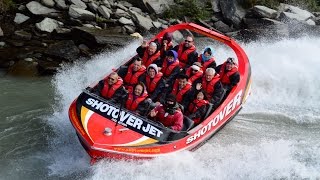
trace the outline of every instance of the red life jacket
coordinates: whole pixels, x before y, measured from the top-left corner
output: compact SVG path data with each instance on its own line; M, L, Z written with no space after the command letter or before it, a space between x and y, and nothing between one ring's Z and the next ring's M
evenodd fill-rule
M118 89L123 85L123 81L121 77L118 77L118 79L116 83L110 86L105 79L103 90L102 88L101 94L104 98L109 99L111 99L117 89Z
M173 70L176 66L179 66L179 60L176 60L175 62L168 66L167 59L165 59L165 60L162 67L161 72L163 73L164 77L169 77L171 74Z
M134 100L133 92L128 95L128 98L126 102L126 108L129 110L133 111L137 110L139 104L146 99L148 95L146 91L143 94L135 99Z
M212 57L207 61L203 62L202 59L202 53L198 58L198 62L200 62L201 63L203 67L202 68L203 71L205 71L211 63L215 61L214 57Z
M189 48L184 50L183 52L183 50L185 43L181 43L179 46L179 48L177 52L178 54L178 58L180 61L180 67L183 68L185 67L188 62L188 55L193 52L196 51L196 47L193 45Z
M146 67L147 67L151 64L158 58L160 57L160 51L158 51L155 53L151 55L148 54L148 49L146 49L142 58L142 62L145 66Z
M196 112L197 110L198 109L203 106L208 104L209 102L206 100L200 100L196 99L191 103L190 104L188 108L188 112L191 114Z
M163 125L167 127L171 127L173 130L180 131L182 129L183 123L183 115L180 109L177 109L174 113L173 115L167 113L162 105L155 107L156 112L157 110L158 112L156 116L158 121L160 121Z
M139 79L139 77L146 71L146 67L144 66L143 66L137 71L133 73L133 64L131 64L128 69L128 71L124 79L124 82L128 84L129 85L134 85L138 83Z
M202 77L203 73L204 72L200 69L195 75L194 73L191 77L192 68L190 67L189 67L186 72L186 75L190 78L188 80L192 83L197 79L201 77Z
M202 88L204 89L208 96L208 99L211 99L212 97L212 95L214 91L214 87L216 83L220 80L220 75L218 74L216 74L210 82L206 81L205 77L203 78L202 83Z
M172 92L170 92L176 96L176 98L177 102L181 103L183 99L183 95L190 90L192 86L191 87L191 82L188 81L188 82L185 87L179 90L179 87L178 80L179 79L175 80L175 82L173 86Z
M148 74L146 77L146 86L148 93L153 93L156 88L158 84L158 83L162 77L163 75L162 71L161 73L160 71L159 74L158 72L152 80Z
M230 84L230 76L237 72L238 71L238 67L236 66L233 67L230 71L226 71L226 62L221 66L219 74L221 78L221 82L224 84Z

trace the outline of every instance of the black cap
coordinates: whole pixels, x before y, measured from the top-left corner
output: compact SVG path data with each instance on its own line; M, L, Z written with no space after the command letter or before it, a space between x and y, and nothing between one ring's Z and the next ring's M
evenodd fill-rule
M231 64L235 64L235 60L236 59L229 57L226 62Z

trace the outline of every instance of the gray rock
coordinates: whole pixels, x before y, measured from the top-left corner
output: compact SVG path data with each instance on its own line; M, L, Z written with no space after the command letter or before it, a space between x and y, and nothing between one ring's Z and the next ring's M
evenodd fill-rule
M107 8L111 8L111 4L110 4L109 0L104 0L102 4L106 6Z
M53 19L49 18L45 18L44 20L38 23L36 23L36 27L38 30L51 33L52 32L61 25L62 27L63 23Z
M65 0L55 0L56 4L56 6L60 9L64 10L68 9L68 7L65 2Z
M119 19L119 23L123 24L124 25L128 25L135 26L135 25L131 19L128 19L124 17L122 17Z
M24 5L20 5L18 8L19 11L25 11L26 10L26 6Z
M132 7L134 6L130 3L126 1L120 1L117 3L119 3L128 8Z
M111 28L105 29L99 29L82 27L74 28L72 29L72 33L76 38L77 36L77 40L83 40L89 47L102 46L100 45L106 46L104 45L115 46L123 46L128 44L128 42L134 38L128 35L118 34L121 33L121 28L120 26L118 27Z
M51 56L64 59L65 60L73 61L77 59L79 56L80 51L77 47L72 40L67 40L65 41L60 41L56 43L50 45L45 53L50 56Z
M95 26L91 24L83 24L84 27L91 28L95 28Z
M53 0L41 0L41 3L46 6L48 7L52 7L50 8L54 7L55 3Z
M0 44L0 48L4 47L6 44L6 43L1 41Z
M169 9L168 3L169 4L173 4L173 0L145 0L147 1L143 1L145 2L145 6L147 7L149 12L152 13L154 13L158 15L162 14L165 10Z
M23 30L18 30L14 32L15 35L17 39L22 40L20 39L27 40L31 40L32 36L32 34L27 32Z
M305 17L303 16L299 16L301 15L297 14L286 12L282 12L280 15L279 19L286 22L295 22L291 20L293 20L300 21L298 22L304 23L310 25L315 25L315 22L313 20L309 19L305 19Z
M214 28L219 30L220 31L224 33L229 32L233 31L232 30L229 26L221 21L217 21L219 22L216 22L213 24Z
M126 26L123 27L125 28L127 33L130 34L134 33L135 31L135 26L124 25Z
M87 5L83 2L80 0L70 0L72 4L78 7L78 8L85 9L87 8Z
M119 18L123 17L130 18L130 15L126 12L123 10L119 8L115 10L117 11L114 13L114 16L117 18Z
M253 7L253 10L254 12L262 17L274 19L272 18L276 18L277 14L277 11L273 9L268 8L268 7L256 5L256 6Z
M31 18L25 15L20 13L16 13L16 15L14 21L16 24L20 24L28 20L29 19Z
M149 18L143 16L134 11L130 11L129 9L129 13L132 15L133 19L140 28L144 31L148 31L153 27L152 20Z
M163 24L157 21L153 21L152 23L154 26L154 27L158 29L161 28L162 25Z
M99 6L93 1L93 2L88 3L88 5L89 9L90 9L95 12L97 12L97 10Z
M320 17L315 17L314 20L316 25L320 25Z
M48 8L35 1L30 1L32 2L29 2L26 6L31 13L37 15L44 15L52 13L58 12L57 10L50 8Z
M71 29L59 27L55 29L55 31L56 33L61 35L70 33L71 31Z
M70 6L69 8L69 12L68 12L71 17L76 19L87 20L94 20L96 15L91 12L80 8L73 7L75 6Z
M236 0L220 0L220 5L222 14L226 23L231 24L237 28L240 28L241 24L241 22L246 13L244 9L238 4Z
M221 12L220 7L220 1L218 0L211 0L212 8L213 12L217 13Z
M102 5L100 7L99 5L98 11L104 18L109 19L110 17L110 8L109 10L106 6Z
M140 14L143 12L140 8L134 7L130 7L129 10L134 11Z
M0 26L0 37L4 36L3 30L2 30Z
M115 5L117 6L116 7L121 9L125 11L128 11L128 8L123 5L119 3Z
M289 12L294 14L298 14L296 15L298 16L302 19L307 20L310 18L314 18L315 17L312 13L307 11L294 6L282 3L281 2L279 9L283 9L285 12Z

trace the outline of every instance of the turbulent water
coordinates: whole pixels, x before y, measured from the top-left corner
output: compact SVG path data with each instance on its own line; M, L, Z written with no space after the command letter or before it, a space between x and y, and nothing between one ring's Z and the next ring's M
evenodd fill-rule
M126 47L114 52L105 52L89 61L82 61L76 64L64 66L54 78L26 79L16 79L9 77L0 77L0 103L1 107L0 136L0 179L130 179L302 179L320 179L320 92L320 82L318 76L319 66L320 38L303 38L277 42L254 42L242 45L249 56L252 68L252 93L240 114L213 137L210 141L195 152L184 152L147 161L132 162L114 161L103 160L93 166L89 166L89 158L78 141L74 130L68 119L67 111L70 104L83 88L99 79L124 60L133 55L138 42L133 42ZM220 63L228 57L230 50L214 44L216 60ZM198 43L199 49L204 49L204 44Z

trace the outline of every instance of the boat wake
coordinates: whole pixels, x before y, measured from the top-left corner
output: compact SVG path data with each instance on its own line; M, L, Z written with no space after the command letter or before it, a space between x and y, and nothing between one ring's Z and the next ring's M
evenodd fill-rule
M140 45L136 41L126 47L115 52L107 52L100 55L87 62L83 61L68 66L64 66L54 78L52 83L55 88L56 99L54 113L48 120L55 132L55 136L50 145L52 162L49 167L51 177L89 179L213 179L297 179L308 178L313 179L320 178L320 133L320 94L316 92L320 87L320 82L317 77L320 66L317 62L320 45L320 38L312 38L305 37L297 39L280 41L275 43L255 42L242 45L249 57L252 69L252 94L240 114L207 143L195 152L183 152L147 161L117 161L103 160L92 166L89 165L89 157L78 141L67 114L69 106L75 97L89 84L102 77L135 53L135 48ZM227 57L223 48L216 48L216 57L218 64L224 61ZM199 49L204 48L205 44L199 44Z

